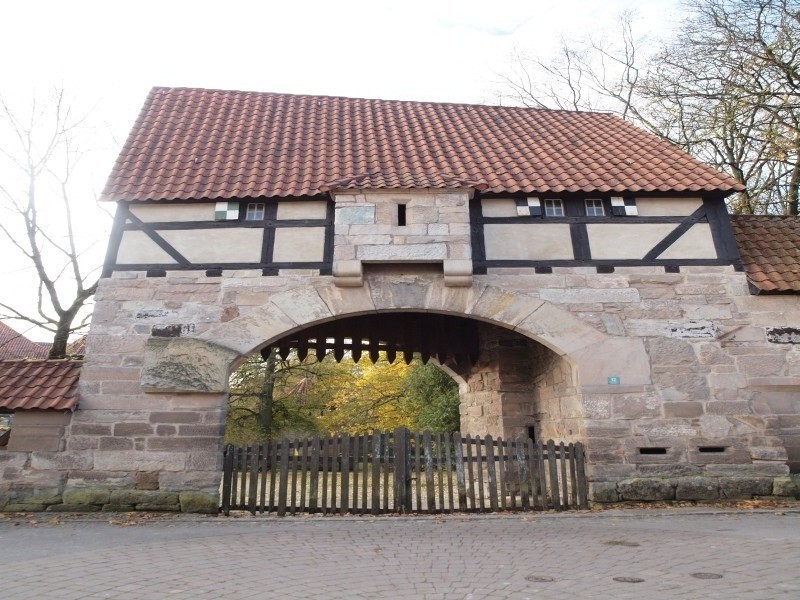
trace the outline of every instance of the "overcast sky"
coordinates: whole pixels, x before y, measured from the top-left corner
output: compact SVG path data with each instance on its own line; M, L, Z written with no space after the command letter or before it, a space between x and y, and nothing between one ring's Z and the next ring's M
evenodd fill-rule
M182 86L376 98L460 102L497 102L498 81L515 49L547 56L558 44L560 36L574 37L611 28L621 10L636 8L639 34L666 35L683 14L678 0L562 0L547 2L532 0L408 0L396 3L379 0L220 2L172 0L141 0L137 2L13 0L4 4L0 32L0 93L22 111L33 94L42 94L54 86L64 87L80 110L89 112L93 136L75 193L83 236L99 238L88 261L102 261L105 220L95 217L94 200L150 86ZM0 245L5 259L0 267L7 285L0 289L0 301L33 302L36 277L21 257ZM47 333L29 332L34 339L48 340ZM27 326L10 323L21 331Z

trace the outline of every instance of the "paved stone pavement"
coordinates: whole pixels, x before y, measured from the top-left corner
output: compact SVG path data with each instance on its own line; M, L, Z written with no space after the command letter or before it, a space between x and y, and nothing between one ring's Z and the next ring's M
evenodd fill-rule
M109 515L85 517L39 515L0 519L0 599L157 598L315 598L524 599L528 598L745 599L800 598L800 510L701 512L672 509L668 511L635 511L550 515L347 518L240 518L162 517L151 519ZM636 578L638 582L620 581L616 578Z

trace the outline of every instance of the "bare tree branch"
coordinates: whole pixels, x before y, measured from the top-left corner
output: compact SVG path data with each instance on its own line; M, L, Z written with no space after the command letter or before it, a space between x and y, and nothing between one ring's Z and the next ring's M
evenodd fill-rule
M5 144L0 153L5 165L0 165L0 207L10 212L11 217L0 222L0 232L33 267L38 280L35 311L5 304L0 304L8 317L25 321L55 333L50 358L65 357L69 335L85 326L87 316L78 316L96 290L97 281L87 286L80 259L83 252L77 244L70 190L75 166L81 158L75 138L86 117L75 117L62 89L53 90L48 102L41 103L34 97L25 120L16 115L4 98L0 97L0 126L4 127L12 144Z

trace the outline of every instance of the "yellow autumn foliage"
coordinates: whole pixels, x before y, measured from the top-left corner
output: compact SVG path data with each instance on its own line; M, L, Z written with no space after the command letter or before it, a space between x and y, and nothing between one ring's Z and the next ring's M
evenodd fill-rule
M324 411L317 420L321 430L335 432L348 432L352 434L366 433L375 430L388 430L398 427L411 427L417 412L416 407L407 397L403 390L403 384L410 367L400 360L390 365L383 356L375 365L364 359L358 364L348 363L349 376L338 379L340 386L336 389L329 389ZM347 381L346 385L342 385L342 378Z

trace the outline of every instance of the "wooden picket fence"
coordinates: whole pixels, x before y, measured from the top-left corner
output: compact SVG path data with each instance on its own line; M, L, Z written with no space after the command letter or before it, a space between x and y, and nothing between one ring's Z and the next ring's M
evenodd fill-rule
M274 440L258 445L225 447L221 510L227 516L231 510L246 510L253 513L299 514L348 514L483 512L586 508L587 502L584 451L581 443L534 442L529 439L503 440L499 438L411 432L399 427L392 432L353 436L348 435L315 437L298 440Z

